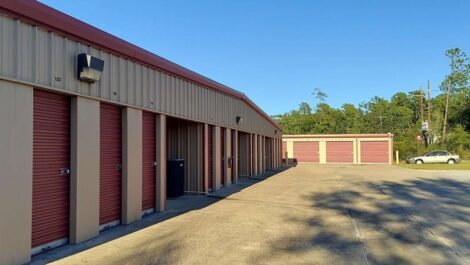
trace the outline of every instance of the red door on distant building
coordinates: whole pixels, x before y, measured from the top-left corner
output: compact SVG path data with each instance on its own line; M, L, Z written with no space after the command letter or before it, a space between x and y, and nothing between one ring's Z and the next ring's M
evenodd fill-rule
M361 141L360 144L361 159L361 163L369 163L388 164L389 162L389 143L386 141Z
M327 142L326 143L326 162L329 163L354 163L354 148L353 141L329 141Z
M303 163L301 162L309 162L318 163L319 161L319 142L317 141L311 141L299 142L295 141L297 142L293 142L294 160L295 158L297 162Z

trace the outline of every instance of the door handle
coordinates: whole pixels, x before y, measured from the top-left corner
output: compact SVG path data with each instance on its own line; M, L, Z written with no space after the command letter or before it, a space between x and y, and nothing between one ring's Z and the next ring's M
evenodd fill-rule
M122 164L116 164L115 166L115 170L120 171L122 170Z
M152 161L152 165L155 167L159 166L157 165L159 164L155 161Z
M61 168L60 171L60 176L70 175L70 169L68 168Z

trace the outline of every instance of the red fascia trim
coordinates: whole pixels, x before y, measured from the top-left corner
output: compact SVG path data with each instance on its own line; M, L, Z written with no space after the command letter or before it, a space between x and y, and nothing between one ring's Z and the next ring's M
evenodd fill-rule
M0 0L0 8L33 24L37 24L53 31L57 31L67 36L84 41L116 54L156 68L199 84L205 87L245 101L253 109L263 116L277 128L282 131L279 125L268 115L242 93L199 74L139 47L81 21L52 8L37 1L25 0Z

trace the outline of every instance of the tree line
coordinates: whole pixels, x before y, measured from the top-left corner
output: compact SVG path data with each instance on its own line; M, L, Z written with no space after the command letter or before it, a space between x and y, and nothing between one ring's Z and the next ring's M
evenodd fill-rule
M439 86L440 93L433 97L428 97L427 88L406 92L398 92L389 99L375 96L370 100L357 105L347 103L338 108L334 108L326 103L327 95L322 89L315 88L312 94L316 102L313 107L306 102L301 102L298 108L289 112L272 116L282 126L284 134L343 134L366 133L394 133L394 149L400 151L400 157L404 158L431 150L444 149L460 154L464 158L470 158L470 60L464 51L458 48L447 50L445 54L449 61L449 73L443 79ZM423 122L427 123L429 131L423 132Z

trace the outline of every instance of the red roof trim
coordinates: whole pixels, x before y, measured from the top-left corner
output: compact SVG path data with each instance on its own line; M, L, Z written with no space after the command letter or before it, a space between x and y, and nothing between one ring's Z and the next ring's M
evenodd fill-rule
M111 52L159 69L202 85L207 88L212 89L244 101L253 109L263 116L277 128L281 129L279 125L268 115L242 93L208 78L161 57L119 38L81 21L43 4L37 1L27 0L0 0L0 8L31 23L40 25L54 31L58 31L68 36L82 40Z

